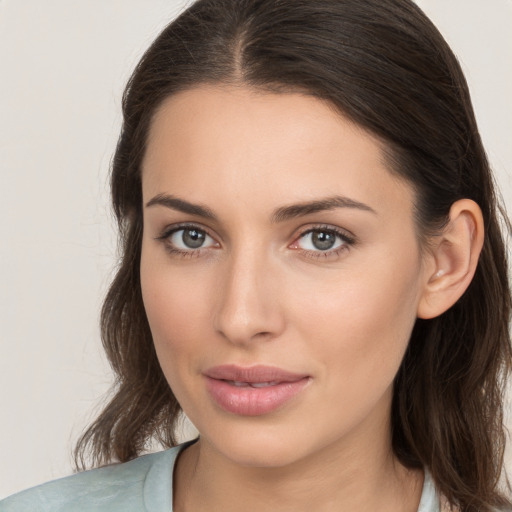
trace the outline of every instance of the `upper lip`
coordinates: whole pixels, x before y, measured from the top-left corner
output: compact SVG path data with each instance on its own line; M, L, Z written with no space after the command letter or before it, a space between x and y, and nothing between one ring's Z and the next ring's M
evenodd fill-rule
M308 377L308 375L291 372L277 367L261 365L257 365L248 367L244 367L231 364L227 364L210 368L204 372L204 375L213 379L230 381L251 383L266 382L294 382L302 379Z

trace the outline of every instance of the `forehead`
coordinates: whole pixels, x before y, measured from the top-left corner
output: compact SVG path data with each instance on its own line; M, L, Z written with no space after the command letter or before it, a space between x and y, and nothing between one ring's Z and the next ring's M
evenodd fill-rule
M165 192L177 192L192 199L225 201L226 197L237 198L251 205L257 197L261 206L273 199L277 202L301 201L337 193L357 200L387 202L392 206L410 209L412 198L411 188L387 168L381 142L374 136L341 115L328 102L300 93L269 93L243 87L200 86L177 94L165 100L156 113L150 129L145 157L142 165L144 197Z
M169 142L171 138L182 141L188 137L189 142L197 141L205 150L204 144L206 140L210 142L209 146L225 142L225 135L229 135L238 145L233 145L230 150L233 155L238 147L243 147L246 155L248 142L260 156L265 148L271 149L276 146L280 146L281 150L293 149L297 152L309 150L313 144L319 150L333 144L339 145L342 141L340 135L352 144L356 139L361 145L372 146L378 151L382 143L375 137L338 113L332 104L324 100L299 92L271 93L243 86L202 85L176 94L166 99L157 110L153 118L148 137L150 146L163 142ZM236 131L236 139L232 137Z

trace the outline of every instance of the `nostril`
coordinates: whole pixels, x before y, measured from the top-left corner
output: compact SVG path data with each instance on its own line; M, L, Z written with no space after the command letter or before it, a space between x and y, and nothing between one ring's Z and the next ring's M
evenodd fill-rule
M217 317L215 323L216 330L228 341L235 344L241 344L267 341L276 337L281 331L279 319L262 311L258 311L254 310L250 313L247 309L236 314L229 315L226 310L222 311Z

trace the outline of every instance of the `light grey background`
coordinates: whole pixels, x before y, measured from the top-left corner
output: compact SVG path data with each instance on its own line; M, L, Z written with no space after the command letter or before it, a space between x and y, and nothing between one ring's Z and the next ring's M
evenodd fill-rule
M0 498L15 491L71 472L70 448L82 429L98 409L99 398L107 391L112 376L101 352L97 326L101 300L111 278L116 257L114 225L109 213L107 172L120 126L120 102L123 85L141 54L165 24L183 8L184 0L0 0L0 415ZM512 30L512 2L508 0L422 0L418 2L440 28L462 61L472 92L481 132L507 203L512 205Z

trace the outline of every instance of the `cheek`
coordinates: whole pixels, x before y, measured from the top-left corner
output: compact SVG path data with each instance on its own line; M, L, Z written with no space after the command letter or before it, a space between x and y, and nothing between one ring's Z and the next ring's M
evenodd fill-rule
M206 276L198 275L187 270L171 267L166 260L166 255L156 257L143 249L141 263L141 285L143 300L158 357L167 376L170 372L170 366L177 365L180 358L187 352L192 352L197 344L205 338L204 327L210 319L209 307L210 299L208 290L212 289L205 280Z
M141 284L144 304L150 327L157 356L164 375L174 394L182 406L191 409L191 405L187 399L190 395L197 396L200 390L196 389L197 368L194 364L195 357L204 352L204 346L201 346L201 341L206 339L203 327L208 314L205 307L207 298L199 295L193 280L184 280L167 269L159 269L153 265L145 267L143 259L141 267Z
M404 355L416 318L419 288L419 264L415 261L398 261L384 269L376 265L363 265L365 271L359 272L355 269L344 271L331 280L319 280L315 287L304 281L302 290L295 289L295 323L302 326L302 339L318 340L312 348L322 359L326 369L326 377L334 383L340 380L361 384L365 382L377 383L379 375L387 382L393 379ZM402 271L408 269L407 275Z

